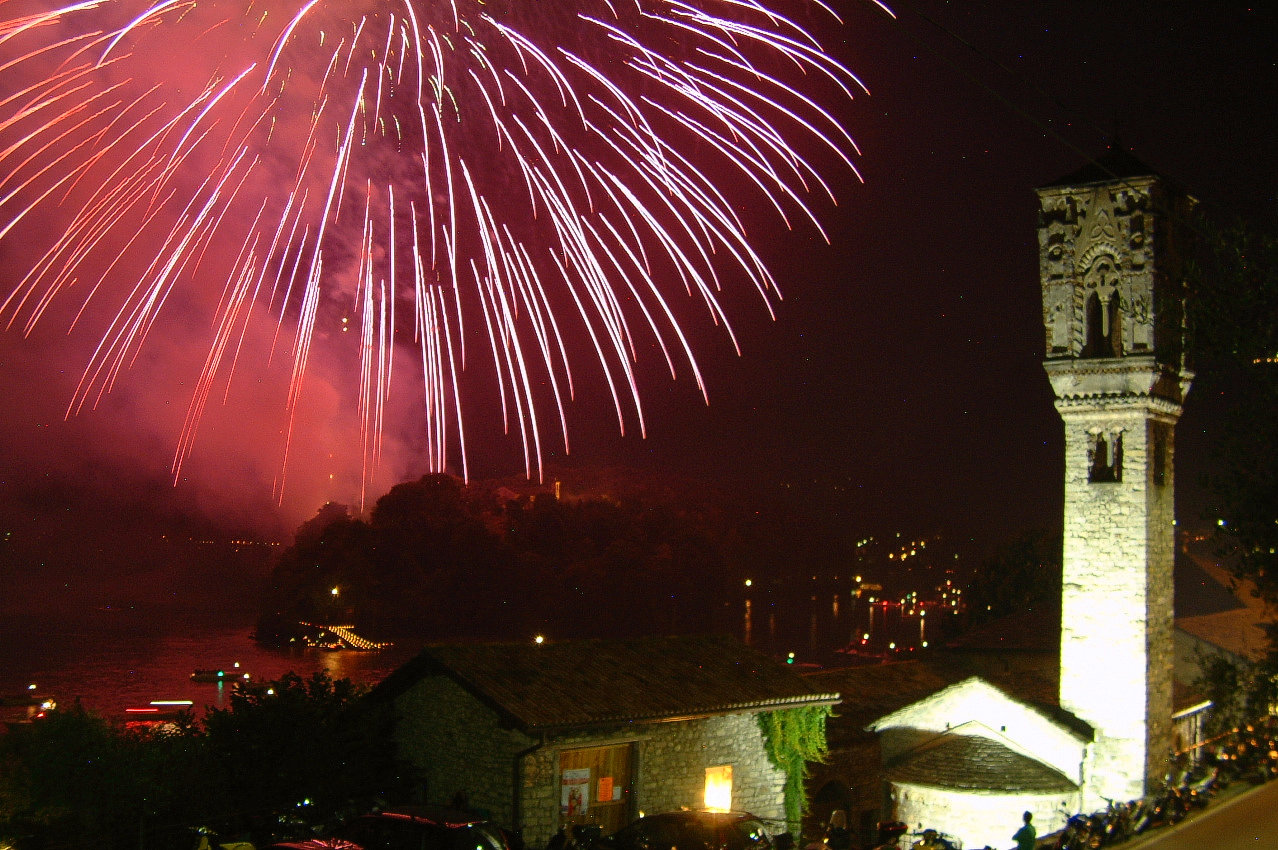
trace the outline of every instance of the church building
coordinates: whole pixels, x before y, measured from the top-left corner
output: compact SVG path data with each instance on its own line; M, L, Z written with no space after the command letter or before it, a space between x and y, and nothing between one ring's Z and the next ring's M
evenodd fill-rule
M1174 558L1173 435L1191 379L1184 352L1184 272L1193 200L1117 147L1080 171L1039 189L1040 278L1045 336L1045 368L1064 427L1064 537L1059 664L1055 693L1039 699L1014 676L955 678L862 726L876 736L892 815L915 830L927 827L958 837L967 847L1007 846L1024 810L1032 811L1040 835L1060 830L1068 813L1104 808L1106 801L1138 799L1161 783L1175 748L1176 715L1191 702L1173 684L1173 564ZM853 669L822 682L840 691L852 717L860 678L875 675Z

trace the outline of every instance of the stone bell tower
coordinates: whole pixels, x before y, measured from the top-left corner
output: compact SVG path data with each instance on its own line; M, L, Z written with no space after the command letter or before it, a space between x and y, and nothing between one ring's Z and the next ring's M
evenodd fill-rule
M1098 734L1084 778L1090 804L1104 805L1099 798L1134 799L1164 776L1172 747L1173 561L1175 549L1173 495L1173 432L1192 378L1184 356L1183 269L1192 201L1123 150L1113 149L1103 159L1040 190L1040 274L1046 342L1045 367L1065 429L1063 583L1059 697L1061 706L1093 726Z

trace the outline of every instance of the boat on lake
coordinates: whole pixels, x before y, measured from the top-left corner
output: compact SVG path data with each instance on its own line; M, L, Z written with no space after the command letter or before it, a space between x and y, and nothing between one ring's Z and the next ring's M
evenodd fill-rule
M218 668L212 669L197 668L191 675L191 681L197 683L239 683L249 681L251 677L249 673L240 671L238 663L231 669Z
M9 722L24 722L40 718L55 710L57 706L56 700L52 695L37 693L34 683L24 693L0 695L0 721Z
M127 707L124 712L127 726L142 725L151 726L161 724L173 723L189 712L193 711L193 701L188 699L169 699L165 700L152 700L147 706Z

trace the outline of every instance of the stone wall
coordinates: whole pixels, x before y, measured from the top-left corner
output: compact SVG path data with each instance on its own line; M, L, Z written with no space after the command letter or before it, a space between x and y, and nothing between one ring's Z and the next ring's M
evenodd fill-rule
M520 805L523 837L530 848L542 847L559 828L559 753L566 750L634 743L636 750L635 776L632 791L632 816L704 806L705 768L733 765L732 808L752 813L784 829L784 774L772 767L763 748L762 737L754 715L736 714L703 719L653 724L598 733L561 736L528 754L522 761Z
M502 727L495 712L475 699L452 680L444 677L427 677L397 698L396 738L401 756L424 772L426 802L447 805L458 791L465 793L472 808L489 812L496 823L505 827L517 826L513 788L518 756L537 743L520 732Z
M876 822L888 819L890 812L881 768L882 756L879 736L867 733L839 746L832 744L825 763L808 765L809 775L807 786L810 806L804 821L804 829L800 844L806 846L809 838L816 840L822 836L834 810L842 807L848 812L848 825L854 836L853 846L873 845L877 836Z
M396 734L400 754L424 772L426 802L447 804L459 790L466 794L472 809L488 811L497 824L519 830L528 848L543 848L560 827L559 754L566 750L632 743L635 747L634 783L631 792L631 816L704 806L705 769L731 764L733 779L732 808L751 812L784 830L784 774L769 763L755 715L737 714L693 720L631 726L559 736L541 741L501 725L498 715L446 677L427 677L396 699L398 722Z
M632 732L629 736L617 734L588 734L560 736L536 749L523 760L519 777L521 802L521 830L528 848L542 848L560 828L560 804L559 753L564 750L586 747L611 746L638 742Z
M1173 683L1174 679L1174 571L1176 522L1174 509L1173 442L1174 427L1180 412L1178 407L1174 416L1156 410L1146 421L1146 464L1147 566L1148 581L1145 610L1148 627L1148 684L1146 707L1147 741L1146 762L1147 791L1160 782L1167 772L1175 747ZM1155 457L1159 453L1158 469L1155 473Z
M733 765L732 809L750 812L763 819L778 822L778 829L784 829L784 773L772 766L765 751L758 723L753 714L730 715L654 726L639 748L639 777L635 794L640 810L650 813L674 810L681 807L702 808L706 767ZM797 835L798 824L787 827Z
M1087 805L1103 804L1100 798L1131 799L1145 795L1146 784L1162 777L1171 748L1172 600L1173 515L1172 510L1170 424L1145 404L1099 403L1062 407L1066 438L1060 704L1097 728L1098 738L1088 783L1094 793ZM1097 481L1089 478L1097 433L1122 434L1121 481ZM1155 483L1156 464L1163 481ZM1164 453L1155 465L1154 451Z

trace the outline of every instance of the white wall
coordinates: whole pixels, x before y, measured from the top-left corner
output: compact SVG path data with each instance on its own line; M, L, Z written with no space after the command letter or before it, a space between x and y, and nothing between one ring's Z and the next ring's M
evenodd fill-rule
M892 783L892 793L897 818L907 824L913 833L930 827L960 840L966 850L988 846L1001 849L1014 845L1011 836L1023 825L1022 812L1029 810L1033 815L1033 823L1040 836L1059 830L1064 826L1067 814L1077 810L1077 796L961 792L905 783Z

